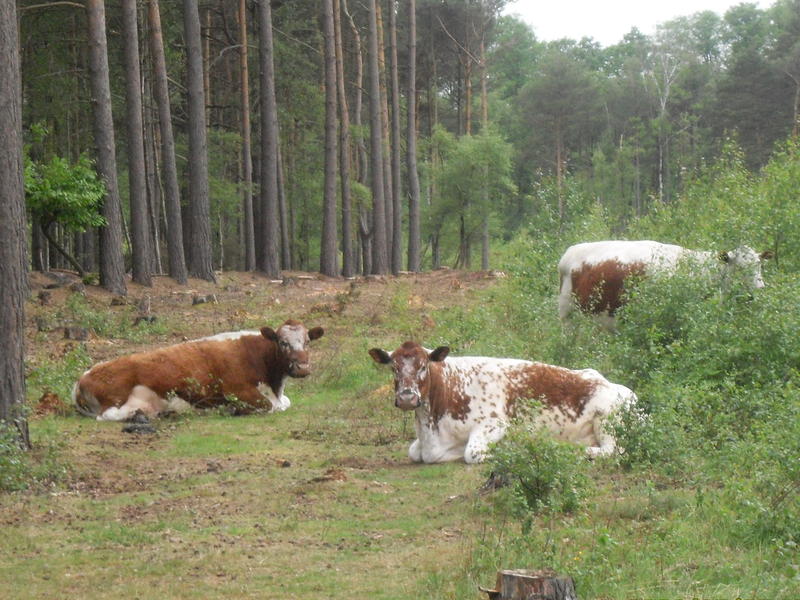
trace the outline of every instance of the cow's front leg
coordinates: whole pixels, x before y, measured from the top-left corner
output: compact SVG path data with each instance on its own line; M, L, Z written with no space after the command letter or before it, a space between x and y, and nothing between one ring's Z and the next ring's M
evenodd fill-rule
M484 461L488 452L489 445L500 440L503 436L507 427L500 423L495 423L483 428L477 428L473 430L466 445L464 452L464 459L466 463L471 464L480 463Z
M416 439L409 447L408 454L409 458L414 462L422 462L422 450L420 440Z
M272 408L270 412L284 411L288 409L291 405L290 399L286 395L281 395L279 399L272 401Z

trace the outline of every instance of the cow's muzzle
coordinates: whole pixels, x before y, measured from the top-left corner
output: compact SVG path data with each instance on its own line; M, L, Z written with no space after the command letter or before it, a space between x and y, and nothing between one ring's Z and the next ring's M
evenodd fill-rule
M300 363L295 361L290 363L289 370L289 376L296 378L302 378L307 376L311 373L311 368L309 363Z
M395 406L403 410L413 410L419 407L421 403L421 401L419 393L413 390L406 388L396 393L395 400Z

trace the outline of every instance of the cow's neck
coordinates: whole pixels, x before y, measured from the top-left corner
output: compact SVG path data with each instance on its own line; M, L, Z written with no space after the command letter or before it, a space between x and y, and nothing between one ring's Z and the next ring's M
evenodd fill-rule
M443 362L430 362L428 372L429 383L427 395L421 399L421 405L415 410L416 418L420 425L432 426L436 428L441 418L447 413L448 407L449 394L446 383L447 379L445 366Z
M264 381L271 389L278 399L281 397L289 371L289 363L279 351L275 342L269 341L265 359L265 366Z

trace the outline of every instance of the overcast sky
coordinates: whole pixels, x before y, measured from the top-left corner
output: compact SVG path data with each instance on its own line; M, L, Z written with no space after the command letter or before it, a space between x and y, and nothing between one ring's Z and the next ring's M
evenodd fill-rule
M504 12L508 14L516 14L532 27L538 40L547 41L564 38L579 40L583 37L591 37L603 46L615 44L635 26L643 33L649 35L655 32L656 25L681 16L686 16L708 9L722 15L729 7L742 3L734 0L531 0L513 0ZM765 0L752 0L762 9L769 7L774 2Z

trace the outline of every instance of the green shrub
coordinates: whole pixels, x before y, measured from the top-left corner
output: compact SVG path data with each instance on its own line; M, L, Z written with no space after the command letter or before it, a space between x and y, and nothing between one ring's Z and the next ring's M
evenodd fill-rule
M493 498L496 506L501 510L521 520L524 532L531 527L533 518L544 511L571 512L576 510L587 493L590 481L587 475L588 460L582 447L555 439L544 429L532 427L530 417L522 417L514 420L504 438L491 447L487 462L487 472L492 478L506 483Z

